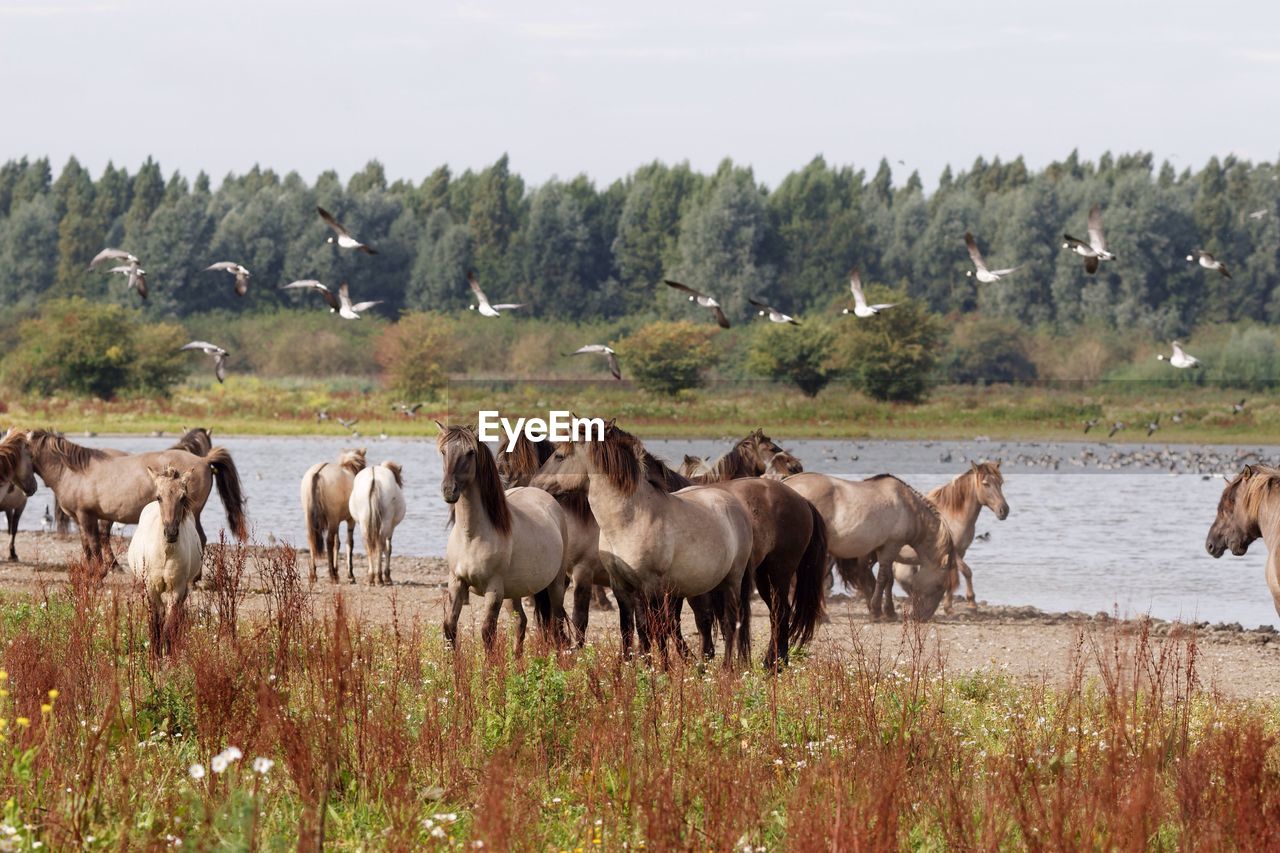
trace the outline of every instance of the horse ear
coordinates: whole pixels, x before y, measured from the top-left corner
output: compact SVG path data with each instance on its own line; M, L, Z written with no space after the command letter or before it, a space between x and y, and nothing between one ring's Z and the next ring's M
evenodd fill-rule
M606 431L616 429L616 417L610 419L605 423L605 427Z
M442 433L446 431L446 426L437 419L432 419Z
M973 461L971 461L971 470L975 471L975 472L979 471L979 467L977 463Z
M995 461L995 466L998 470L1000 467L1002 462L1002 458L997 458L996 463Z
M146 469L150 477L154 480L158 479L160 475L155 469L148 465Z

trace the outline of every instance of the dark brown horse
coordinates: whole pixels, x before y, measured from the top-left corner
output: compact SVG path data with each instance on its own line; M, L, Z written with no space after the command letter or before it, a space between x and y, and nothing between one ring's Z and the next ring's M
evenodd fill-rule
M747 477L758 477L767 474L773 461L782 455L782 465L788 473L798 473L803 470L800 460L786 452L758 428L736 443L732 448L713 463L703 462L696 457L686 456L678 472L695 484L717 483Z
M1280 469L1257 464L1246 465L1225 487L1218 505L1217 514L1206 539L1206 551L1216 559L1228 550L1235 556L1243 556L1255 540L1262 538L1268 550L1265 577L1278 614L1280 614Z

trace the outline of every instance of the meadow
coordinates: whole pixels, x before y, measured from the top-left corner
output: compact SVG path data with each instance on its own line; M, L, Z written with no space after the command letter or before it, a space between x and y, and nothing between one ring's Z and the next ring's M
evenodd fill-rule
M953 672L913 625L889 648L866 645L853 636L846 650L814 647L777 676L676 660L667 668L621 658L610 640L570 654L534 642L520 661L503 652L486 660L475 635L467 633L457 654L443 645L436 620L397 615L384 625L355 618L341 593L310 598L297 578L292 550L213 546L205 568L213 589L197 597L175 656L157 660L146 646L145 603L139 591L92 581L78 565L31 595L7 594L0 623L4 690L0 698L0 842L6 849L143 847L353 849L874 849L1271 848L1280 842L1280 771L1275 706L1224 698L1199 683L1197 637L1156 638L1140 622L1080 633L1073 656L1044 681L1020 680L995 672Z

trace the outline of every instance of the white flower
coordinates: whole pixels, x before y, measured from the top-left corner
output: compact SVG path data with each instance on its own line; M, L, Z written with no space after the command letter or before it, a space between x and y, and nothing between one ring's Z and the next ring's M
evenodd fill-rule
M444 839L447 834L443 827L439 826L435 826L431 831L431 836L438 839Z
M233 745L227 747L222 754L231 761L240 760L243 756L243 754L239 748Z
M225 771L229 763L226 757L220 753L220 754L213 756L211 760L211 769L213 773L220 774Z
M188 771L191 778L198 781L204 778L206 774L205 768L201 764L197 763L192 765L191 765Z
M260 774L265 775L271 770L274 765L273 760L263 756L255 757L252 766L253 770Z

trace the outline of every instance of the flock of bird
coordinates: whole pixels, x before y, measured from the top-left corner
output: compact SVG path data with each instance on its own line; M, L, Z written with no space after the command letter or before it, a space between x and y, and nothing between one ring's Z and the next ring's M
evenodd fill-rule
M1096 203L1089 212L1087 222L1088 240L1082 240L1065 233L1063 247L1082 257L1087 274L1095 274L1103 261L1115 261L1117 255L1108 249L1103 227L1101 206ZM283 285L281 290L307 290L319 293L332 312L347 320L358 320L363 312L379 304L381 300L353 302L346 281L336 291L316 279L302 279ZM146 273L138 257L125 250L106 247L88 265L91 271L110 261L118 262L105 272L127 276L128 284L144 301L148 295ZM966 230L964 239L973 267L966 274L981 283L996 283L1021 269L1022 265L999 269L989 268L973 234ZM357 237L323 207L316 207L319 217L333 233L326 241L340 248L375 255L378 251ZM869 304L865 295L857 266L850 273L850 289L854 304L841 313L865 319L895 307L896 303ZM496 318L507 312L526 307L528 303L491 303L474 273L468 271L467 282L476 300L469 308L488 318ZM715 296L670 279L665 285L687 294L688 300L710 311L721 328L730 328L730 321ZM247 293L251 272L236 261L221 261L206 267L204 271L222 271L234 276L235 294L242 297ZM220 383L225 379L228 350L205 341L193 341L180 349L200 351L213 357L215 375ZM800 320L757 298L751 296L748 300L761 317L778 324L801 325ZM622 376L616 353L605 344L589 344L565 355L597 354L605 357L612 377L620 380ZM1228 268L1207 251L1198 249L1187 255L1187 261L1230 278ZM1157 356L1177 369L1200 367L1200 361L1183 351L1180 343L1174 340L1172 356ZM1261 220L1270 211L1263 209L1248 214L1250 218Z

